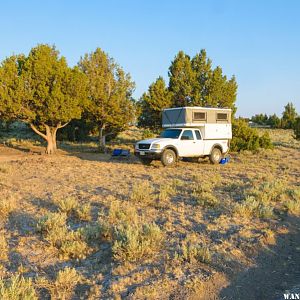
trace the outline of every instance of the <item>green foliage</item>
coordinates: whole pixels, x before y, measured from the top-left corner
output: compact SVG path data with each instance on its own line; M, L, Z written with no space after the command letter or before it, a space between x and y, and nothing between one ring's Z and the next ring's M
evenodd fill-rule
M2 260L6 260L7 258L8 251L8 247L5 235L5 231L1 230L0 233L0 261Z
M150 224L138 225L136 224L132 225L128 224L124 225L124 224L115 227L114 234L114 241L112 249L114 259L122 261L135 261L147 256L151 255L159 250L161 243L163 239L163 235L159 227L154 223Z
M135 183L132 188L132 191L130 195L130 200L138 204L143 205L143 204L146 205L151 204L153 201L153 194L154 190L152 186L150 185L148 181L141 181L136 183Z
M295 121L293 129L294 129L294 137L295 139L300 140L300 117L297 117Z
M68 67L65 57L59 57L59 52L53 47L41 44L31 49L30 54L26 57L23 55L13 56L3 61L0 70L0 115L7 119L18 119L30 124L33 130L48 142L47 152L50 153L54 152L56 148L56 131L75 118L80 118L86 95L86 83L85 76L79 71L77 67L73 68Z
M293 129L297 117L297 113L295 108L293 104L294 103L288 103L284 108L284 110L282 118L282 127L286 129Z
M7 197L1 196L0 201L0 218L3 220L5 220L8 216L16 207L16 202L14 198L12 197Z
M149 86L148 92L143 94L138 104L141 111L138 124L143 127L157 128L161 128L161 118L162 110L171 106L172 104L172 97L171 99L172 94L169 92L164 80L161 76L156 81Z
M209 184L197 184L192 194L196 201L196 203L204 207L213 207L217 206L219 202L215 195L213 194L213 190L211 185Z
M234 214L235 214L239 216L249 218L253 217L264 218L272 218L273 216L273 207L261 199L257 198L253 196L247 196L245 200L241 203L237 204L234 208Z
M94 52L87 54L80 60L79 65L80 70L85 74L88 80L88 104L86 108L86 119L95 124L99 129L99 137L100 147L105 147L105 136L109 134L119 132L125 128L134 121L134 105L131 96L134 88L134 84L131 80L130 75L125 73L122 68L115 63L114 60L99 48L97 48Z
M55 202L57 205L60 211L69 215L74 211L76 210L78 206L78 202L76 198L72 197L67 197L67 198L55 200Z
M44 277L41 277L37 279L36 284L39 288L43 288L48 290L51 296L51 299L71 299L74 292L74 289L77 284L81 281L81 277L74 268L71 268L67 267L63 270L59 271L55 281L53 282Z
M242 120L234 120L232 127L233 139L232 139L230 147L232 151L250 150L254 151L260 148L272 149L273 147L270 137L267 133L260 137L256 129L250 128L246 122Z
M66 213L50 213L44 217L40 219L37 225L37 230L42 233L45 238L52 246L56 247L59 251L59 257L62 259L81 259L85 258L90 251L85 241L85 239L80 230L76 231L68 230L66 224L66 220L67 216Z
M13 275L10 279L6 280L2 278L0 278L0 299L5 300L37 300L38 298L37 296L31 279L26 279L23 277L19 275Z
M191 59L189 56L180 51L170 65L169 72L170 81L169 88L173 95L173 103L177 106L187 106L185 105L199 106L229 107L235 109L234 105L236 98L237 86L234 75L229 81L225 75L223 75L222 70L219 66L212 70L212 62L207 57L206 51L203 49Z
M236 99L237 85L234 75L230 80L224 75L220 66L213 69L211 60L207 58L206 51L202 50L192 58L181 51L176 55L169 68L169 84L168 88L163 80L160 76L155 82L150 85L148 92L143 95L139 102L139 108L141 112L139 119L139 125L148 127L157 128L161 127L161 111L165 108L179 106L201 106L230 107L235 111L234 103Z
M210 263L211 259L211 254L209 249L200 245L192 245L186 244L182 246L182 258L187 261L191 263L192 262L195 260L197 260L204 263Z

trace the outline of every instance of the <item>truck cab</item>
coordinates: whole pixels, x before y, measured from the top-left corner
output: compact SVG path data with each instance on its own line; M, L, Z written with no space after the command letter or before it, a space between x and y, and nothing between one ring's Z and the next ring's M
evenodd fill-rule
M191 107L181 107L165 109L162 114L162 126L164 129L159 137L140 141L135 146L135 155L139 157L144 164L150 164L155 159L160 159L164 166L168 166L173 165L179 158L192 158L209 157L211 163L215 164L219 163L222 158L229 150L230 141L232 137L231 120L231 109L221 108Z

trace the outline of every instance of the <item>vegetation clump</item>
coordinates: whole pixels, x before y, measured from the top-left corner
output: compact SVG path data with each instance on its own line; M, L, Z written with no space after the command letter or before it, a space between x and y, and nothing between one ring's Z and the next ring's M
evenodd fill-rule
M43 288L48 290L52 299L71 299L72 295L73 295L75 286L81 281L81 277L74 268L71 268L67 267L64 269L59 271L58 273L55 282L51 281L44 277L41 277L36 280L36 284L39 288Z
M8 279L6 279L0 278L0 299L5 300L38 300L38 298L31 278L28 279L23 277L19 275L13 275Z
M202 184L198 183L194 189L192 194L195 199L197 204L202 206L205 207L214 207L218 205L219 203L218 199L217 198L213 193L213 187L209 184Z
M112 248L113 255L114 259L121 261L136 261L144 257L151 255L160 249L161 244L163 239L163 234L158 225L153 223L149 224L138 225L122 224L114 228L114 240Z
M67 215L64 213L50 213L38 221L37 226L37 230L43 234L45 238L52 246L56 247L59 251L59 255L61 259L82 259L86 257L90 250L84 239L84 237L79 229L78 231L68 230L66 225L66 221Z
M130 195L130 200L138 204L143 205L148 205L152 203L154 198L153 196L154 190L153 188L148 181L140 181L142 182L138 182L133 185L131 194Z
M253 196L247 196L245 200L241 203L236 204L234 208L234 213L239 216L247 218L255 217L262 218L272 218L274 215L273 211L273 207L267 203L265 203L262 201L258 199Z
M273 147L269 134L265 133L260 137L256 129L249 127L247 123L243 120L235 120L232 125L232 134L233 136L230 147L231 151L236 151L247 150L254 151L260 148L268 149L272 149Z

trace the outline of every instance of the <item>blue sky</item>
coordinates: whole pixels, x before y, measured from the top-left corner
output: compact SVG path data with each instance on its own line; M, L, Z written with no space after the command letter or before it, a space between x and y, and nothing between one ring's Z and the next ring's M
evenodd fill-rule
M134 95L137 99L160 74L168 80L167 72L171 61L180 49L192 56L201 49L205 48L214 65L220 65L227 76L235 75L239 86L237 99L238 115L249 116L260 112L281 114L286 103L292 101L300 114L300 1L283 0L263 1L237 1L214 0L210 1L172 0L133 1L128 0L94 1L90 0L80 1L35 0L19 1L2 1L0 13L0 60L14 53L28 53L31 47L39 43L55 44L71 65L76 64L82 55L99 47L109 53L132 77L136 84L136 90Z

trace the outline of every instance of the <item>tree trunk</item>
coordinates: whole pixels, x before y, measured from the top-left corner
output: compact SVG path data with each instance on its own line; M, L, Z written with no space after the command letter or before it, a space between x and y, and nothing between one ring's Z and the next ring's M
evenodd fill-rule
M106 136L104 135L105 125L100 125L99 128L99 134L98 138L99 146L99 151L105 153L106 153Z
M47 125L45 125L46 131L47 140L46 138L47 143L46 154L54 154L57 148L56 141L56 132L58 128L54 128Z
M62 128L68 124L69 123L64 123L66 124L62 125L59 123L56 127L52 127L48 125L44 124L46 130L46 134L45 134L40 131L32 124L30 124L30 126L34 132L38 134L40 136L45 140L46 140L47 144L46 150L46 154L54 154L57 149L56 134L58 129L61 128Z

